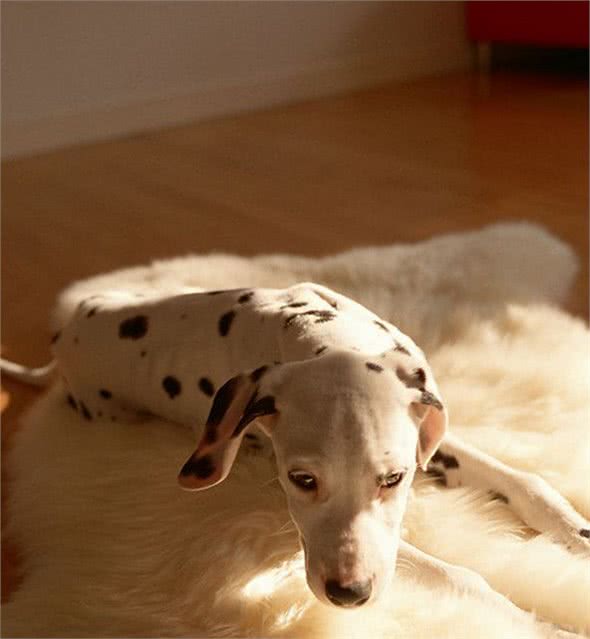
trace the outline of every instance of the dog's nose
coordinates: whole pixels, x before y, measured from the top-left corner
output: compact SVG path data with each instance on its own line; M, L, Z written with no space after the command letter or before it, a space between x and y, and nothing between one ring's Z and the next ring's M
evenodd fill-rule
M370 581L362 583L358 582L343 588L337 580L327 580L325 587L326 595L331 602L339 606L359 606L365 603L369 599L372 589L372 585Z

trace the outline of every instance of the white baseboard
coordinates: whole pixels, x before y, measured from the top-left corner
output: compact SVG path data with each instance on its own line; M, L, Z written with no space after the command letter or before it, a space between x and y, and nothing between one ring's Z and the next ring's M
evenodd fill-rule
M2 122L2 159L8 159L50 151L58 148L96 141L111 139L200 120L330 95L396 81L403 81L426 76L466 69L470 64L470 57L459 50L451 56L446 49L437 55L430 48L421 58L414 55L409 59L385 59L381 57L333 61L311 68L287 70L279 76L250 78L246 81L229 81L201 84L181 95L102 106L83 112L64 113L27 121Z

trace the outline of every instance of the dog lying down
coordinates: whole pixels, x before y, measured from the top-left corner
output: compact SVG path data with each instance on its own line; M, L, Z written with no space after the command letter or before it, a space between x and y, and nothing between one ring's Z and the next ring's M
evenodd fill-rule
M516 616L525 614L474 573L427 555L399 538L409 491L417 466L435 473L449 486L468 484L495 492L532 528L553 536L574 552L590 552L590 524L559 494L537 475L515 470L447 433L448 414L425 355L407 335L349 298L314 283L303 283L284 289L237 289L148 297L119 290L93 296L81 302L72 318L52 339L53 362L43 369L30 369L2 360L3 373L40 386L62 377L65 401L87 421L138 421L152 415L195 427L201 440L180 471L178 481L185 490L201 490L221 482L228 475L242 441L251 437L254 424L271 439L282 487L304 551L308 586L321 602L342 607L357 607L376 600L392 580L397 558L406 558L415 566L417 577L430 585L454 586L495 600ZM567 632L547 626L547 636L569 636Z

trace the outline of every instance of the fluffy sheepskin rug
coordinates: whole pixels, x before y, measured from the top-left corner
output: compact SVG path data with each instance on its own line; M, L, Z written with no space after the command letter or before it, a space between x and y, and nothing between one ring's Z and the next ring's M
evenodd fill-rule
M11 489L9 533L18 540L24 555L25 582L3 609L3 636L106 637L172 637L423 638L532 639L544 636L537 618L581 632L590 631L590 573L588 559L572 554L543 535L534 535L498 500L468 487L445 490L424 474L417 477L405 520L405 538L426 552L478 571L497 590L531 613L516 624L501 611L475 597L420 587L408 566L400 566L390 590L377 605L347 612L319 604L306 587L300 549L270 457L243 451L228 480L207 492L187 493L178 488L175 475L194 445L190 430L155 420L139 424L89 424L67 409L55 387L32 407L15 439L9 465L14 481ZM589 334L585 324L556 309L575 275L576 263L570 249L541 229L525 224L506 224L411 245L358 249L322 259L277 255L249 259L228 255L189 256L101 276L71 286L58 301L53 324L60 324L82 297L107 289L182 291L184 287L283 286L306 280L317 281L350 296L400 327L425 349L447 403L454 433L509 464L541 474L585 516L590 517Z

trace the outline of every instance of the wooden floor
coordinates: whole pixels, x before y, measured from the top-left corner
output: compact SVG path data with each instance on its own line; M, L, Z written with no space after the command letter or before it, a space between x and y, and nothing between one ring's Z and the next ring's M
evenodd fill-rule
M516 75L494 75L485 86L477 77L465 75L421 81L177 128L118 141L86 146L3 164L2 347L5 356L34 365L49 359L47 317L57 292L72 281L100 272L187 252L230 251L248 255L261 252L291 252L312 255L336 252L352 246L421 240L439 233L476 228L499 220L524 219L539 222L572 245L580 255L583 267L568 309L587 318L588 298L588 87L585 79ZM3 443L8 444L19 414L34 392L6 382L12 400L4 415ZM15 587L14 553L5 554L3 596Z

